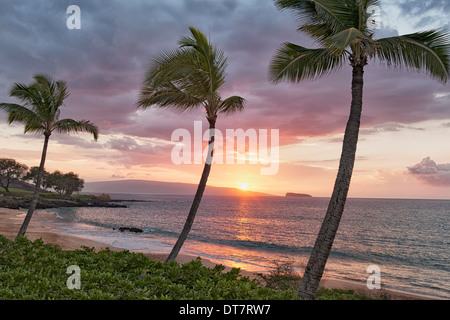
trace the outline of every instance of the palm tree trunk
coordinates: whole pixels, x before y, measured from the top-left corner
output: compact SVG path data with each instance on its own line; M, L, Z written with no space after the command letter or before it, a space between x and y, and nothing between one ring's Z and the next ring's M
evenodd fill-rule
M21 236L25 236L26 231L35 209L38 202L39 195L44 173L44 168L46 157L49 139L50 135L49 134L45 134L44 144L42 153L41 160L38 172L33 198L31 203L24 221L20 229L16 239Z
M203 195L207 182L210 173L214 149L214 141L215 137L214 133L216 118L208 118L210 134L208 149L208 154L199 184L182 232L181 232L177 241L165 262L169 262L175 260L189 233L193 224L195 217Z
M367 62L364 61L353 65L351 110L345 133L339 168L332 196L323 222L314 246L298 291L298 298L311 300L315 298L317 290L325 268L339 225L344 209L349 187L355 160L359 131L362 108L363 82L364 67Z

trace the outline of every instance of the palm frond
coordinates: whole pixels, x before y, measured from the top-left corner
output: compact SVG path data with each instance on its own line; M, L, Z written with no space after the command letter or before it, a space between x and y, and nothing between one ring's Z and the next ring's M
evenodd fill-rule
M225 70L227 66L227 59L222 48L212 45L201 31L193 27L189 27L192 37L184 37L180 39L179 44L181 48L189 47L194 49L200 56L197 62L202 65L202 69L208 73L209 77L209 89L211 94L219 89L225 83Z
M8 113L8 123L11 124L12 122L16 122L25 123L29 121L31 121L40 122L41 120L36 113L24 106L16 104L6 103L0 103L0 108Z
M239 96L231 96L221 102L219 109L219 112L227 114L231 114L236 112L240 112L244 110L246 101L245 99Z
M411 34L386 38L380 39L375 41L376 54L381 61L385 62L390 66L395 66L406 69L426 72L429 76L442 82L446 83L448 79L450 70L450 34L439 30L433 30L429 31L421 32Z
M381 4L381 0L360 0L360 1L362 4L364 8L368 8L370 6L378 6L378 8Z
M167 81L181 78L187 73L191 72L193 68L192 64L187 62L186 59L187 52L183 49L171 49L167 50L164 50L159 53L154 55L150 61L144 78L144 82L149 85L156 87L162 83Z
M212 56L212 47L209 42L205 35L199 30L193 27L189 27L189 29L191 33L191 37L186 36L181 38L178 43L181 48L186 47L192 47L203 55L203 56L208 57Z
M37 74L34 77L35 81L34 85L41 96L42 101L44 101L44 105L47 107L42 110L46 114L48 119L54 118L57 111L62 105L65 99L69 96L68 87L66 82L61 80L57 81L53 80L50 76L43 74Z
M209 74L200 63L198 57L198 53L194 50L188 50L183 48L177 51L165 51L152 60L144 81L137 104L140 107L144 109L152 106L167 107L171 107L178 110L183 110L187 111L202 105L202 102L206 100L210 94L209 87Z
M45 125L41 122L33 121L34 120L30 120L26 122L24 128L24 133L33 133L41 135L47 132L47 129Z
M43 105L43 102L37 88L33 86L29 86L21 83L15 83L9 92L9 96L17 98L23 101L25 106L35 110Z
M302 24L297 30L297 31L306 33L308 35L316 42L323 44L323 41L334 34L333 30L330 29L326 23L320 22L315 22L317 23Z
M55 96L55 105L58 108L63 105L64 101L69 95L68 86L67 82L63 81L57 81L56 84L56 88L57 88Z
M51 114L55 111L54 100L56 85L52 78L50 76L43 74L34 75L35 82L30 85L39 95L42 102L41 104L41 108L38 108L38 112L40 112L41 116L45 117L50 118Z
M319 23L327 26L327 28L335 33L340 32L351 27L358 27L356 24L358 15L356 0L276 0L275 4L279 10L288 9L298 17L300 23L303 24Z
M205 100L189 94L184 91L171 82L167 82L155 88L143 86L137 104L138 107L144 109L151 107L172 108L182 112L185 112L202 106Z
M269 68L269 80L272 82L277 83L283 80L288 80L292 82L297 82L305 80L313 80L337 70L340 68L345 60L345 54L338 56L333 55L332 53L325 48L313 49L309 49L290 43L284 43L272 59Z
M329 51L336 55L341 55L346 48L354 48L363 46L367 49L365 51L369 54L371 54L372 48L369 44L373 41L364 34L364 33L357 29L352 27L324 39L324 41Z
M198 107L205 107L210 115L212 109L217 108L217 103L221 100L218 91L225 82L226 58L222 49L209 43L205 35L198 30L190 27L191 37L182 37L179 43L180 47L175 50L166 50L153 57L151 61L144 79L137 106L144 109L152 106L173 108L180 111L189 111Z
M315 2L317 15L318 20L325 22L335 33L337 33L349 28L354 27L358 27L355 23L358 17L356 7L356 1L352 0L310 0Z
M288 10L292 12L299 20L299 22L310 22L314 20L317 16L316 7L314 2L309 0L275 0L275 6L280 10Z
M34 76L35 81L29 85L19 83L15 83L10 92L10 96L18 98L24 102L24 106L30 109L38 115L42 120L46 120L47 122L51 122L60 115L58 109L63 103L64 99L68 97L67 83L63 81L53 81L49 76L42 74L38 74Z
M29 133L27 132L42 134L46 129L41 118L36 113L24 106L16 104L0 103L0 108L8 113L8 123L10 124L14 122L18 122L24 124L24 133Z
M52 129L59 133L84 132L91 133L96 141L98 139L99 131L97 126L87 120L76 121L72 119L63 119L58 121L53 124Z

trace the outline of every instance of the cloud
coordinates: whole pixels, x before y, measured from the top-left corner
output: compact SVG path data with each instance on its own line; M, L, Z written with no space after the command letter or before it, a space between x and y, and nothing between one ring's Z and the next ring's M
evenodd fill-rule
M397 123L385 123L387 124L378 125L368 128L361 129L360 135L369 135L376 134L384 132L398 132L402 130L411 130L424 131L425 129L423 128L411 126L407 126Z
M136 137L123 136L119 138L112 138L104 144L108 149L116 151L114 159L109 159L109 164L122 165L126 167L137 166L153 166L157 164L165 164L170 163L170 151L173 147L172 142L156 139L144 139Z
M271 1L250 0L246 1L228 0L219 1L191 0L149 1L129 2L114 0L103 2L80 0L76 3L81 8L82 30L67 30L66 25L68 1L37 1L26 0L19 3L11 1L0 10L0 61L5 62L0 65L0 102L9 102L8 91L14 82L29 83L36 72L50 73L54 78L68 80L70 94L60 116L76 119L88 119L98 125L102 135L128 135L133 137L170 139L171 133L178 128L191 128L194 120L206 120L201 111L191 114L182 114L160 109L137 112L135 104L147 64L151 56L162 50L176 47L179 38L188 34L188 26L199 27L214 43L223 47L228 60L227 81L221 93L223 98L237 94L247 99L248 103L243 113L218 118L217 126L221 129L280 129L280 145L298 142L298 137L321 136L344 132L350 105L351 68L347 65L339 72L319 80L297 84L283 83L273 85L267 81L267 70L270 60L282 42L287 41L313 48L311 40L297 32L297 20L288 12L279 12ZM392 69L381 68L373 62L366 68L362 127L379 131L385 124L394 123L399 127L433 119L450 119L448 88L437 84L424 75L411 74ZM381 36L395 34L395 30L382 29ZM414 8L405 4L402 10L408 14ZM436 8L440 8L443 2L435 1ZM0 120L4 123L5 115L1 113ZM84 142L72 140L80 145Z
M408 172L413 175L420 180L430 185L444 187L450 187L450 163L444 164L438 164L429 157L425 158L419 163L411 167L408 167Z
M105 147L100 143L94 140L91 136L86 133L83 134L84 138L84 139L78 136L69 134L53 134L51 138L52 141L55 141L62 145L69 145L85 149L101 149Z
M409 1L399 2L398 6L403 11L401 12L414 22L414 26L418 28L425 28L436 23L436 20L440 21L440 17L436 17L436 13L444 13L447 18L450 14L450 9L448 5L448 0L429 0L425 1L421 0L407 0ZM446 20L442 20L442 23L446 21L448 27L448 17Z

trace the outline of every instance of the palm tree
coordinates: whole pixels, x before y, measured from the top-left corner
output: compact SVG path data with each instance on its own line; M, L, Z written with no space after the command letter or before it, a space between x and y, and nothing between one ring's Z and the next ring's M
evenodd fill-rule
M33 197L26 216L17 237L24 236L37 204L42 182L47 151L50 136L55 131L59 133L81 132L84 131L92 134L97 141L98 136L98 128L89 121L85 120L77 121L70 119L59 119L60 115L60 108L69 94L68 90L67 83L63 81L54 81L48 75L38 74L33 77L35 81L29 85L15 83L13 87L10 91L10 96L20 99L23 103L23 105L8 103L0 103L0 109L5 110L8 114L8 120L9 124L16 122L25 124L24 133L34 133L44 136L44 144L39 168Z
M303 299L314 299L344 210L355 160L362 108L364 67L368 64L369 59L377 58L389 66L395 66L418 71L423 71L433 78L443 83L448 82L450 59L449 55L450 47L449 34L438 30L434 30L374 40L374 34L370 27L370 14L368 10L370 6L378 6L380 1L376 0L276 0L275 4L279 10L288 9L298 16L302 24L298 30L305 33L314 39L320 47L311 49L290 43L283 43L272 59L269 69L269 79L275 83L285 80L296 82L316 79L339 69L348 61L352 68L352 98L349 117L345 132L338 173L328 208L305 271L297 296Z
M145 109L152 106L163 108L171 108L181 112L186 112L200 108L204 108L209 126L209 139L208 152L201 178L182 232L165 262L173 261L177 256L189 233L204 192L211 167L214 149L214 131L218 114L222 113L229 114L243 110L246 101L238 96L231 96L223 101L218 91L225 84L225 71L227 64L227 60L222 49L211 44L202 32L190 26L191 37L184 37L180 39L178 49L165 51L153 58L146 74L137 104L139 108Z

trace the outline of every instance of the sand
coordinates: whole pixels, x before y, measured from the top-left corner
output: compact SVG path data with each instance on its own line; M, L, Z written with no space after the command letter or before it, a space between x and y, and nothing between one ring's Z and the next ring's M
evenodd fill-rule
M79 237L59 234L58 231L45 224L57 218L53 215L44 211L36 211L29 225L26 235L27 239L34 240L40 238L46 243L55 244L65 250L73 250L78 249L82 246L93 247L97 250L105 249L108 246L111 250L120 251L124 248L115 247ZM369 291L365 284L354 281L338 279L329 279L325 278L320 284L328 288L350 289L375 296L384 296L391 300L436 300L441 298L390 289L375 290ZM0 233L13 241L18 232L25 216L26 210L16 210L0 208ZM180 254L177 259L178 262L183 264L197 258L197 256ZM145 253L149 258L156 261L164 261L167 255L163 254L157 254ZM215 263L201 256L203 265L210 267L214 267ZM253 278L257 277L253 273L245 270L241 270L241 274ZM231 270L228 266L225 271Z

